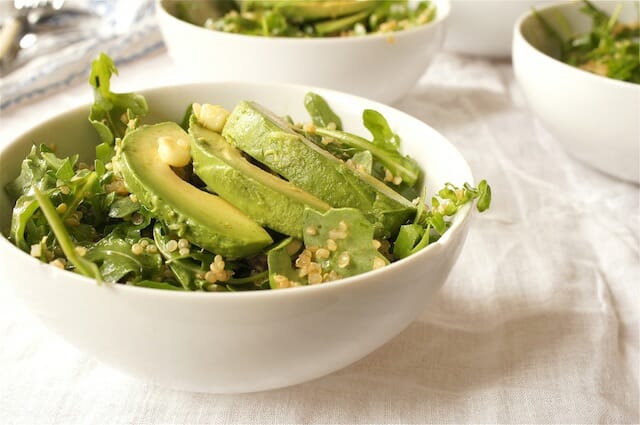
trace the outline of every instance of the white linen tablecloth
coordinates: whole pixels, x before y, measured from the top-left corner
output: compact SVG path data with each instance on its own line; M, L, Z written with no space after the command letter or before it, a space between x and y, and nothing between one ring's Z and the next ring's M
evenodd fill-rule
M477 179L486 178L492 185L494 197L491 211L474 217L466 246L446 285L416 321L385 346L349 367L315 381L285 389L245 395L194 394L166 389L132 379L84 355L44 329L0 281L0 424L161 423L497 423L639 423L638 360L638 323L640 275L640 192L638 186L613 179L572 160L543 129L527 109L514 80L510 63L441 54L419 84L396 106L430 124L451 140L468 160ZM5 143L33 125L68 108L91 100L91 89L83 83L43 99L0 113L0 143ZM126 92L180 80L164 52L122 67L113 89Z

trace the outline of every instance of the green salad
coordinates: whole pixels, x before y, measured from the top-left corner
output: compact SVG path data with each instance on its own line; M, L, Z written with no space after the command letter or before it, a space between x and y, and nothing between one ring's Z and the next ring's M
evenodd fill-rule
M134 93L115 93L110 90L110 79L117 71L110 57L103 54L93 62L90 79L96 97L88 115L100 138L93 164L84 164L77 155L58 157L53 146L35 145L22 163L20 175L5 188L15 201L9 237L16 246L44 262L102 281L162 289L188 291L235 291L285 288L327 282L377 269L417 252L440 238L448 230L453 216L464 205L475 201L480 212L490 207L491 191L485 180L476 187L447 185L427 203L421 182L422 172L414 160L399 151L400 140L381 113L366 109L361 117L371 135L368 139L343 130L341 120L321 96L309 92L303 100L311 119L300 124L275 114L256 102L242 101L231 112L219 105L192 103L181 122L140 123L149 110L144 97Z
M582 0L581 12L591 17L593 26L589 32L575 34L564 19L557 21L561 24L562 32L556 31L539 13L537 15L545 29L561 46L561 60L569 64L593 73L615 79L640 84L640 8L636 9L638 14L638 20L634 22L624 23L618 20L622 7L620 2L610 15L595 6L588 0ZM561 32L568 35L563 37Z
M412 7L407 0L216 0L214 1L181 1L173 2L175 14L178 18L213 30L240 34L277 37L327 37L363 35L377 33L387 33L406 29L425 24L433 20L436 14L435 5L429 1L421 1Z

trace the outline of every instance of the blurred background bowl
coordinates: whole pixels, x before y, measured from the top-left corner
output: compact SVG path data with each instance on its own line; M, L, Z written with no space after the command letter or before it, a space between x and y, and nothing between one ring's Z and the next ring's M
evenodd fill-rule
M537 18L531 13L526 13L516 24L514 29L513 64L516 78L532 110L551 134L570 154L595 168L613 176L633 182L640 182L640 85L613 79L591 73L561 62L559 58L558 44L546 32ZM580 12L582 2L572 2L551 5L538 9L539 13L562 35L561 24L557 17L561 14L575 33L589 32L592 24L591 18ZM623 5L619 18L621 22L638 21L637 1L594 1L596 6L610 14L618 3Z
M437 10L435 19L428 24L407 30L390 33L348 37L306 38L263 37L234 34L210 30L175 18L175 3L169 0L158 0L156 4L158 20L170 57L192 78L206 81L237 80L261 82L271 81L304 84L344 91L386 103L390 103L402 97L418 80L424 73L434 57L440 51L444 38L444 24L449 13L449 0L434 0Z
M541 0L451 0L451 9L450 16L447 22L447 34L443 50L459 53L496 58L510 58L511 52L513 26L517 19L525 12L533 7L550 2Z

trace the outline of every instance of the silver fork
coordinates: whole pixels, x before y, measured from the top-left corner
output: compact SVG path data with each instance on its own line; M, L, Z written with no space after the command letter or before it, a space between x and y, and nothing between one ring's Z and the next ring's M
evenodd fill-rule
M51 13L61 7L61 1L55 2L52 0L14 0L14 13L5 20L0 31L0 74L5 74L9 70L17 55L20 49L20 42L22 38L28 31L30 26L39 21L41 17Z
M87 28L95 28L100 15L90 10L80 2L69 1L70 5L65 4L65 0L14 0L14 14L6 20L0 32L0 76L4 76L38 56L50 53L61 47L88 37L89 32Z

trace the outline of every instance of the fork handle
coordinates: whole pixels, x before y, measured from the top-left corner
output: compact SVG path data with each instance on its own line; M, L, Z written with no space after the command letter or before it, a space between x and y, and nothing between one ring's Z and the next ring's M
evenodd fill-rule
M13 16L6 19L0 31L0 74L4 74L5 70L9 69L10 65L16 57L20 47L20 41L25 32L27 24L25 18Z

